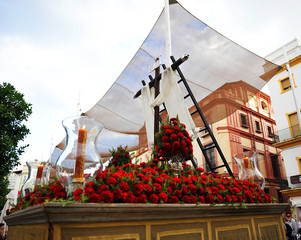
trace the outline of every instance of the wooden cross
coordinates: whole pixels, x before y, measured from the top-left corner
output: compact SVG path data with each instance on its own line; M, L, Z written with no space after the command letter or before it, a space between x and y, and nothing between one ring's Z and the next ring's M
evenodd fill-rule
M155 98L159 95L160 91L160 81L162 77L162 75L160 72L160 65L155 68L155 75L154 79L150 74L149 77L151 81L148 83L150 88L154 87L155 90L154 95ZM155 106L154 109L154 136L159 130L160 116L159 107L160 106ZM184 55L184 56L180 58L171 65L172 70L173 70L177 69L180 65L188 59L189 55ZM140 96L141 94L141 89L134 95L134 99ZM154 145L157 145L157 142L155 137L154 140ZM144 86L146 85L144 80L143 79L142 83ZM164 70L165 69L166 69L165 65L162 65ZM158 61L158 58L155 60Z

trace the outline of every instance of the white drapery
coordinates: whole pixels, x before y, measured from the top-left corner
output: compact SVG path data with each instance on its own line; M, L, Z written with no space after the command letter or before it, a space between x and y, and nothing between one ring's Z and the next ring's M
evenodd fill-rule
M168 114L170 118L174 118L178 116L180 122L186 125L187 131L194 129L195 125L186 105L185 106L184 98L180 89L177 82L175 72L171 68L167 68L162 74L161 83L161 90L159 95L154 99L153 89L149 89L148 85L143 87L141 92L143 105L143 110L149 146L154 143L154 107L159 106L164 103Z

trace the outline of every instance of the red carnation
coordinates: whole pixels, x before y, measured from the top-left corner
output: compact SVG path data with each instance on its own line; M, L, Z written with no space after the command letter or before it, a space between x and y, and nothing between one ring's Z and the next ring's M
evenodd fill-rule
M100 194L101 200L105 203L110 203L112 202L114 197L112 192L111 192L107 190L108 191L104 191Z
M240 195L238 195L233 197L236 197L237 202L243 202L243 197ZM233 199L233 198L232 197L232 199ZM234 201L233 200L233 202L234 202Z
M188 186L190 191L192 194L196 194L197 192L197 187L193 184L189 184L189 186Z
M184 156L188 155L189 151L188 153L188 147L187 149L186 147L182 149L182 153Z
M175 141L175 139L176 141L178 137L177 134L171 134L170 138Z
M150 195L152 192L152 187L150 185L146 184L144 185L144 189L147 195Z
M123 195L123 191L122 193L121 189L117 189L119 188L113 190L113 196L114 200L118 200L117 201L121 199L122 199Z
M89 197L89 202L94 203L99 203L101 200L101 196L100 198L99 194L96 193L92 193Z
M166 156L167 153L166 150L163 149L159 151L159 155L163 157Z
M116 186L117 182L118 181L114 178L112 177L110 177L106 180L106 184L109 185L111 185Z
M190 203L195 204L197 203L197 198L194 196L190 196Z
M221 184L219 184L218 187L220 190L225 191L225 186Z
M74 197L79 196L83 194L83 189L79 188L80 189L76 189L73 194Z
M181 139L185 138L184 137L183 133L180 132L176 135Z
M169 151L171 148L171 147L170 143L164 143L164 149L165 151Z
M108 186L104 184L101 184L97 189L98 193L100 193L106 190L108 190Z
M162 186L160 184L156 183L154 183L153 186L154 187L156 192L159 193L162 191Z
M181 129L177 126L174 126L173 129L175 132L179 132L180 130Z
M237 187L233 187L232 189L234 193L240 193L241 192L239 188Z
M178 198L181 198L182 194L180 190L176 190L174 195Z
M158 195L160 201L163 201L161 202L166 203L168 199L168 197L166 193L162 192Z
M220 190L216 187L214 186L210 189L212 189L212 194L214 195L218 195L219 191Z
M169 137L167 136L163 136L162 138L162 142L169 142ZM159 150L159 145L158 148ZM156 148L156 150L157 150L157 149Z
M216 200L217 200L218 203L222 203L223 201L223 197L220 195L218 195Z
M184 195L186 196L183 196L183 202L186 203L190 203L190 197L188 195Z
M159 201L159 197L157 196L159 195L153 194L149 197L149 201L152 203L158 203Z
M94 182L92 181L89 182L85 184L85 188L91 187L94 188L95 186Z
M182 140L180 144L182 147L186 147L187 145L186 141Z
M127 182L121 182L120 184L120 188L123 192L127 192L129 190L129 186Z
M205 199L206 203L213 203L214 201L214 196L210 194L206 196Z
M54 197L57 199L65 199L66 198L66 194L63 192L56 192L55 194L54 192Z
M81 201L81 196L75 196L74 201Z
M167 129L166 128L165 133L168 135L172 134L172 130L171 129Z
M204 189L201 185L198 190L198 194L201 195L204 193Z
M141 184L135 184L133 187L133 191L135 195L138 195L142 193L143 189L143 185Z
M142 194L138 196L138 203L146 203L147 199L147 196L144 194Z
M231 197L228 195L225 196L225 201L228 203L232 202L231 201Z
M169 198L169 203L175 204L179 203L179 199L175 196L171 196L170 200Z
M94 189L90 187L88 188L86 188L85 191L85 196L90 196L93 192L94 194Z
M184 184L181 188L181 189L183 195L188 193L188 189Z
M173 142L172 148L177 150L178 149L180 148L180 144L179 141L174 141L176 142Z
M123 198L123 202L126 203L134 203L135 201L135 197L132 192L126 192L128 193L124 193Z
M164 128L166 130L171 128L171 126L169 125L165 125Z
M204 195L203 197L202 195L198 197L198 202L202 203L203 205L205 202L205 200Z

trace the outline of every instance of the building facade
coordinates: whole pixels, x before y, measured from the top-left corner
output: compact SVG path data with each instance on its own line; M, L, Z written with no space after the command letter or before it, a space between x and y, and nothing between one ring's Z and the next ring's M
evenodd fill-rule
M210 111L205 111L206 119L210 119L224 111L225 118L215 122L210 125L213 133L220 146L227 161L232 170L235 177L238 177L239 169L238 165L232 156L248 151L252 151L258 153L257 162L258 169L265 179L265 185L264 190L280 202L287 201L280 191L287 188L286 173L283 160L279 149L273 146L274 140L274 136L277 131L275 119L270 97L266 94L241 81L234 84L230 84L226 86L210 95L199 103L202 109L203 102L210 101L211 107ZM222 165L221 158L214 147L209 153L211 164L218 166ZM201 134L201 140L204 146L209 146L213 142L206 132ZM197 153L199 163L207 170L209 170L205 163L204 157L201 153ZM217 169L219 174L227 175L226 168ZM237 104L238 102L245 105L242 106ZM194 149L198 149L195 143ZM196 118L194 122L199 122Z
M288 183L291 190L284 191L287 195L291 197L292 206L301 206L301 140L300 117L297 112L301 110L301 47L301 43L298 39L294 39L265 57L268 58L267 59L280 65L283 67L268 83L270 95L274 110L278 130L279 140L274 146L281 149L285 165ZM289 68L289 72L287 69L286 62L288 62ZM289 73L291 73L291 78L289 78Z

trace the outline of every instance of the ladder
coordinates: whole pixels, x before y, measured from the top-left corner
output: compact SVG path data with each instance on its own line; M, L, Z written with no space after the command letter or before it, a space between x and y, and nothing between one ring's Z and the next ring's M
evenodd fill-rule
M178 80L178 84L183 83L188 93L184 98L185 99L190 97L197 111L192 112L191 115L199 114L205 127L198 131L200 132L207 131L213 143L208 146L204 146L201 141L196 131L193 132L196 137L197 142L204 156L206 162L211 172L216 173L216 170L220 168L225 167L231 177L235 178L234 177L233 173L227 162L223 153L215 137L214 136L212 131L202 111L189 86L187 81L182 72L179 65L188 59L189 55L184 55L183 57L177 60L172 56L170 57L173 63L171 66L172 69L177 71L180 77L180 80ZM208 154L208 151L214 148L216 149L223 163L223 164L217 166L213 166L210 161ZM150 87L154 86L154 78L150 75L149 77L151 81L149 83ZM191 161L194 167L197 168L197 165L193 159ZM134 98L138 97L141 93L139 90L134 97ZM162 64L164 71L167 67L163 64ZM165 106L160 112L166 111ZM161 74L157 77L159 81L161 78Z

